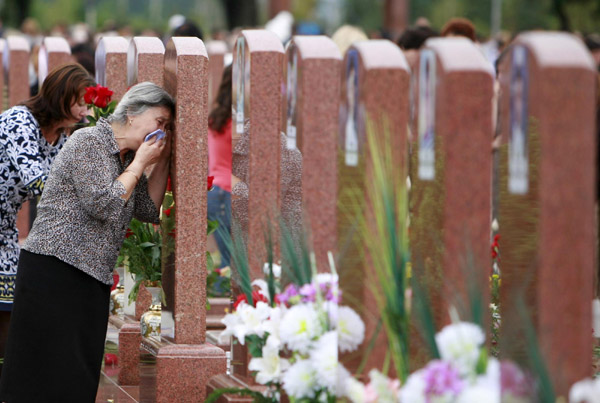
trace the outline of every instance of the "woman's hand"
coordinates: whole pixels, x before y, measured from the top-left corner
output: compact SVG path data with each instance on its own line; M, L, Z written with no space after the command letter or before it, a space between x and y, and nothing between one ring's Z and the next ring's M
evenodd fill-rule
M135 157L133 162L138 163L145 169L147 167L156 163L160 160L163 159L166 154L165 149L168 147L170 155L170 144L167 147L167 142L171 143L170 142L170 139L165 138L157 141L155 137L149 141L142 143L136 152Z

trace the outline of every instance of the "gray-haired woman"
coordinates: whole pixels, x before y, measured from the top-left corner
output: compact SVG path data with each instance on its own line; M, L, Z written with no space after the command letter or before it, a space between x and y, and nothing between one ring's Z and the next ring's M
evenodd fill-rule
M5 362L0 383L0 402L94 402L97 391L107 326L110 289L113 269L131 217L157 224L169 170L170 138L145 140L148 134L158 129L168 132L174 113L174 102L171 96L159 87L150 83L139 83L126 93L109 120L100 119L95 127L80 129L73 134L55 160L38 207L38 214L28 238L22 249L17 274L16 289ZM143 171L154 163L154 168L147 179Z

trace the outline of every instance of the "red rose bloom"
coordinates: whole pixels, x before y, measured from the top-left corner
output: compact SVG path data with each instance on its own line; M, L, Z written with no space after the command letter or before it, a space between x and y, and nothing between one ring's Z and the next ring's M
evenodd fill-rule
M255 308L257 304L257 303L262 301L268 304L269 302L267 298L257 290L253 290L252 294L252 298L254 303Z
M207 179L207 190L211 190L211 189L213 185L214 176L208 176Z
M246 295L242 293L243 294L238 295L237 299L236 300L233 305L234 310L237 310L238 305L242 302L243 302L247 303L247 299Z
M129 238L130 236L134 235L133 231L129 228L128 228L125 235L125 238Z
M111 100L112 94L113 96L113 91L110 90L106 87L105 87L98 85L96 89L96 98L94 99L94 103L97 107L101 108L105 108Z
M96 92L96 87L86 87L85 89L84 100L86 103L87 104L93 104L94 100L94 99L96 96L97 90Z
M167 217L170 217L171 211L172 208L167 208L169 209L165 209L164 212Z

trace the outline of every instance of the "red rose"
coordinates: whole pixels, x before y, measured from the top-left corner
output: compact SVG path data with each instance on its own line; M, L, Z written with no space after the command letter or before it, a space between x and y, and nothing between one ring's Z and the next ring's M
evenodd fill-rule
M168 177L166 191L172 191L172 187L171 178L169 175Z
M262 301L268 304L269 303L268 299L257 290L253 290L252 294L252 298L254 303L255 308L257 304L257 303Z
M130 236L134 235L133 231L129 228L128 228L125 235L125 238L129 238Z
M210 191L213 185L211 184L213 184L214 176L208 176L207 179L207 190L209 190Z
M238 295L238 296L233 306L234 310L237 310L238 305L242 302L243 302L247 303L247 299L246 295L242 293L243 294Z
M98 85L96 88L96 96L94 100L94 104L98 107L101 108L105 108L111 100L112 94L113 96L113 91L110 90L106 87L105 87Z
M169 217L171 213L171 209L173 208L167 208L169 209L165 209L164 212L167 217Z
M84 100L86 103L87 104L93 104L95 98L97 93L96 87L86 87L85 89Z

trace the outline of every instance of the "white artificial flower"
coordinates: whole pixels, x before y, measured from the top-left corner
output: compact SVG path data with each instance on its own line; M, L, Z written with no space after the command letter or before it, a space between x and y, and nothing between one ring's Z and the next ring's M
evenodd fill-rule
M400 391L399 397L399 402L422 403L426 403L425 392L426 383L423 377L423 369L415 372L408 377L406 382Z
M335 393L338 373L337 369L338 365L337 342L337 331L329 331L319 338L310 354L310 358L316 373L318 385L329 390L330 393Z
M338 315L338 304L333 301L324 301L319 307L320 311L325 315L328 321L329 329L334 329L337 327Z
M483 344L485 340L485 335L479 326L472 323L464 322L459 322L445 327L435 336L436 342L442 359L451 363L458 370L461 377L466 377L474 374L475 370L480 354L480 348Z
M306 398L314 398L315 394L316 380L314 368L309 360L299 360L290 367L283 375L283 387L288 395L297 399Z
M353 403L364 403L366 398L365 393L365 385L359 381L352 377L346 378L344 390L345 389L344 396L348 398Z
M264 332L269 334L269 338L277 341L278 345L280 344L280 336L281 320L287 309L284 305L271 308L270 313L269 319L263 323L263 327Z
M587 377L586 379L579 381L572 386L569 392L569 403L600 403L600 378L593 380Z
M269 382L277 382L281 380L282 373L289 368L289 364L288 360L280 358L279 353L279 341L275 338L270 336L262 350L262 358L253 358L250 360L248 368L252 371L257 371L256 377L256 381L261 384L266 384Z
M356 350L364 339L365 333L365 326L359 315L349 307L345 306L339 306L338 311L337 331L338 333L338 347L340 352L347 352Z
M312 342L321 333L322 329L317 313L312 304L300 304L292 307L285 313L281 321L279 334L282 342L287 345L289 349L305 354L308 352Z
M500 362L495 357L489 357L487 364L486 371L484 374L478 375L474 382L476 386L482 387L490 391L494 396L498 396L498 403L501 392L501 375Z
M272 265L273 269L273 275L276 279L280 279L282 270L281 266L273 263ZM263 271L265 275L268 275L269 273L269 264L267 263L265 263L263 267Z
M240 303L237 308L236 312L239 316L241 322L241 326L237 326L234 334L243 345L242 339L247 335L257 334L261 338L264 334L264 326L270 315L271 309L268 304L261 301L257 303L256 308L246 303Z
M488 388L482 385L475 384L475 385L465 387L461 392L457 398L455 403L500 403L500 395L499 391L495 391Z
M234 336L239 333L245 334L245 332L240 332L237 327L244 326L237 312L226 314L224 318L220 321L227 327L219 335L219 343L227 343L229 336ZM237 340L243 345L244 343L244 337L242 337L242 340Z
M342 364L338 362L337 369L337 380L336 389L335 393L336 397L343 397L348 396L347 389L346 387L348 382L352 379L354 379L350 373Z
M369 372L370 382L367 386L367 391L368 389L376 395L376 401L380 403L395 403L398 399L400 387L400 382L397 380L392 380L377 370L374 369Z

